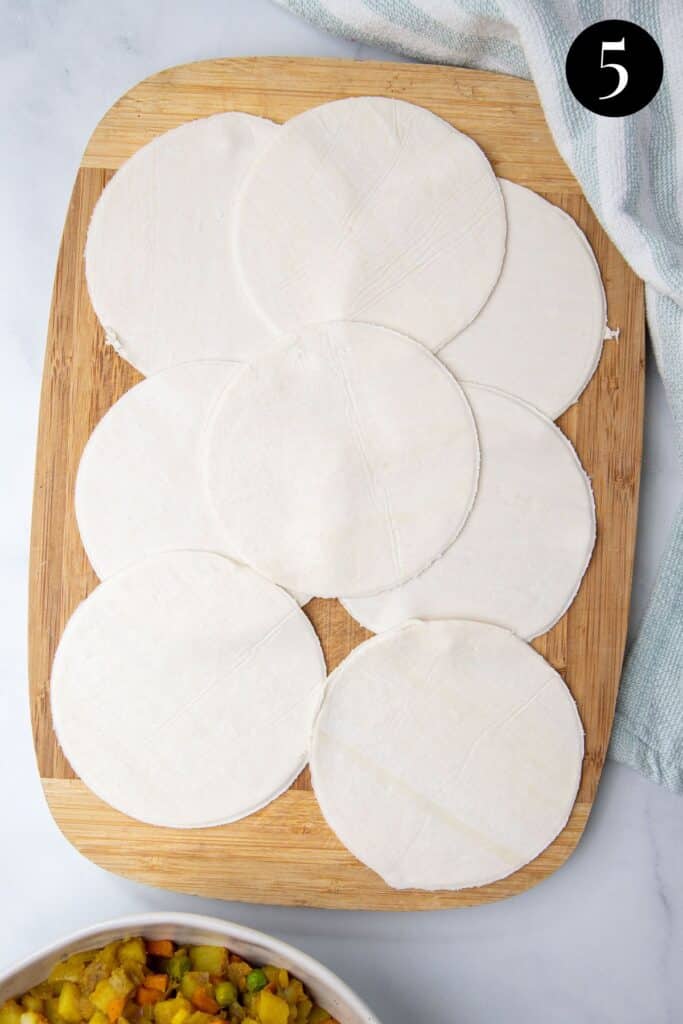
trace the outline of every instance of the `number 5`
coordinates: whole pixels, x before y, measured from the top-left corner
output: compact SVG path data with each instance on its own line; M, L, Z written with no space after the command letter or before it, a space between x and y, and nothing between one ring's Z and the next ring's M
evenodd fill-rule
M598 98L604 100L612 98L623 92L627 85L629 77L627 69L623 65L616 63L605 63L604 58L607 51L620 51L625 52L625 37L619 41L611 42L602 42L601 51L601 68L612 68L616 70L618 74L618 82L616 88L611 92Z

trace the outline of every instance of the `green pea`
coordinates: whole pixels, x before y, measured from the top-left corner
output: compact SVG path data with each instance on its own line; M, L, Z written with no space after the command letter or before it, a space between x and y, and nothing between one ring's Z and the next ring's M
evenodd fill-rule
M246 979L247 987L250 992L258 992L266 986L268 982L267 978L263 970L259 969L254 969L247 975Z
M216 1001L221 1007L225 1007L234 1003L237 999L237 990L234 984L229 981L224 981L216 984L214 992Z
M172 982L179 983L187 972L191 970L191 959L185 954L181 953L177 953L169 959L166 970Z

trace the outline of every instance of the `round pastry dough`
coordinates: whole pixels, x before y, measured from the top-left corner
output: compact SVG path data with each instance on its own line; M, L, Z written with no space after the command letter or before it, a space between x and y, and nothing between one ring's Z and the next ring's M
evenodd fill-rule
M591 485L570 442L549 419L519 399L496 390L475 385L462 386L474 413L481 449L481 469L476 500L468 520L454 544L422 574L395 589L374 596L343 601L351 615L373 632L383 632L412 619L476 619L509 629L528 640L549 630L573 602L591 556L595 539L595 512Z
M94 309L111 343L145 376L181 362L196 359L247 360L272 346L274 335L245 292L235 265L231 238L236 195L252 162L276 136L279 126L263 118L231 112L193 121L162 135L143 147L120 168L100 197L90 223L85 256L87 284Z
M478 472L478 445L472 413L460 387L444 366L419 343L382 328L359 324L334 323L307 328L267 358L246 367L235 384L217 403L207 425L206 478L215 509L238 558L287 588L325 597L373 593L412 577L442 553L462 528L475 497Z
M523 398L554 420L578 399L597 367L606 330L606 302L599 269L587 239L571 217L529 189L501 179L508 220L507 248L502 273L491 297L476 319L441 351L440 357L460 380L494 386Z
M351 653L329 679L325 698L313 732L311 767L315 792L326 820L350 851L394 888L455 889L483 885L509 875L536 857L566 825L578 790L583 752L583 732L575 703L559 674L524 642L501 628L471 621L417 622L367 641Z
M125 814L158 826L189 828L227 823L252 813L286 790L306 763L312 724L322 696L326 670L318 640L306 616L286 593L248 569L218 555L201 552L175 552L154 557L106 580L80 605L66 626L53 663L51 689L53 719L58 739L73 768L94 793Z
M147 379L129 390L101 419L87 443L79 465L75 491L75 510L81 538L90 562L101 580L151 555L165 551L191 549L212 551L230 556L223 533L205 496L199 460L200 432L209 407L242 370L242 364L216 361L202 361L174 366Z
M236 238L238 258L254 301L275 327L288 332L308 323L340 319L373 323L405 333L436 351L471 321L487 299L499 275L504 254L506 227L504 204L498 182L487 159L475 142L429 111L405 102L375 96L329 102L290 119L251 169L238 205Z

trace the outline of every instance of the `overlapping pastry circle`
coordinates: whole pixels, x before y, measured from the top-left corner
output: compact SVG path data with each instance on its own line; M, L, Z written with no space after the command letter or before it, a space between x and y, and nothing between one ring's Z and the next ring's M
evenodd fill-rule
M92 304L112 346L145 376L182 362L203 359L244 360L270 348L275 336L242 289L236 272L232 236L236 200L247 169L280 129L273 122L247 114L232 112L195 120L163 134L136 152L117 172L100 197L90 222L85 255L86 280Z
M529 189L501 179L508 224L506 251L502 272L491 297L474 321L440 352L440 357L460 380L498 387L527 401L554 420L580 397L598 365L604 338L611 335L606 325L606 300L597 263L585 235L569 215Z
M342 601L347 609L364 626L377 633L398 626L409 619L475 619L508 628L526 640L548 631L573 602L591 556L595 538L595 516L591 485L570 442L553 422L522 401L497 390L477 385L462 386L473 411L481 448L481 468L476 502L460 535L439 560L402 586L370 597Z
M340 319L378 324L408 335L436 351L467 325L483 306L499 276L505 249L506 219L501 190L488 160L473 140L427 110L405 102L379 97L361 97L322 104L289 120L254 164L246 177L236 223L236 251L245 282L256 303L275 328L287 332L309 323Z
M291 590L332 597L341 593L370 594L408 579L434 561L454 540L468 517L476 492L480 451L471 410L457 381L424 346L386 329L343 321L304 329L268 357L250 364L215 406L206 428L206 480L216 514L237 558Z

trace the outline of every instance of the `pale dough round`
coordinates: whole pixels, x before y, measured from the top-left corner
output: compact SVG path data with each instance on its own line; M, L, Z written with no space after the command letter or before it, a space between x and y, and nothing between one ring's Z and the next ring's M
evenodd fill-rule
M493 293L475 320L440 352L440 357L460 380L494 386L521 397L554 420L579 398L598 365L606 330L606 301L599 269L587 239L570 216L529 189L501 179L508 220L507 248L502 272Z
M478 446L472 412L458 383L425 347L396 333L362 324L333 323L305 329L267 358L246 367L235 384L216 404L206 430L205 473L214 507L236 557L287 588L325 597L373 593L414 576L443 552L461 530L474 500L478 473Z
M200 552L176 552L151 558L105 581L79 606L65 628L53 664L51 686L52 713L57 737L74 770L96 795L127 815L158 826L189 828L227 823L252 813L286 790L306 763L311 729L323 692L325 667L319 642L306 616L286 593L248 569L218 555Z
M208 360L176 365L158 373L131 388L101 419L88 441L80 461L75 488L75 511L81 539L89 560L101 580L153 554L182 549L211 551L233 558L223 530L206 495L200 461L200 444L204 422L215 401L237 379L243 364ZM294 595L301 605L306 603L311 595Z
M100 580L153 554L180 549L206 550L230 556L222 530L205 496L198 454L201 430L208 409L229 384L233 384L242 368L242 364L217 361L198 361L169 368L139 383L118 400L99 422L88 441L80 461L75 488L75 511L83 546Z
M124 358L146 375L187 360L211 358L244 361L268 349L274 342L273 332L255 309L243 287L234 260L232 237L235 201L246 171L277 134L278 126L265 119L246 114L230 112L196 120L165 133L135 153L116 173L97 203L89 227L85 257L86 275L91 301L109 339Z
M373 632L383 632L412 619L474 619L505 627L528 640L550 629L572 604L591 556L595 538L595 512L591 485L570 442L551 420L514 396L476 385L462 386L474 413L481 449L481 469L476 500L467 522L453 545L422 574L395 589L374 596L343 601L351 615Z
M584 734L574 701L559 674L526 643L499 627L468 621L410 623L398 630L369 640L353 651L331 676L313 734L311 764L314 789L326 821L350 851L394 888L453 889L484 885L511 874L536 857L558 835L568 820L580 782Z
M405 102L375 96L332 101L290 119L251 169L237 209L236 252L253 299L275 327L288 332L308 323L340 319L373 323L408 334L435 352L468 324L484 304L499 275L504 254L506 227L504 204L498 182L487 159L475 142L429 111Z

